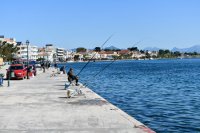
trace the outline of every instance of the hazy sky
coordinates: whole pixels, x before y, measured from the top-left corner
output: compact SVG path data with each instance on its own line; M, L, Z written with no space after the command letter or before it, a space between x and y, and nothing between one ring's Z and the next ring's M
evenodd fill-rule
M193 45L200 44L200 0L0 0L0 35L4 35L6 37L13 37L20 41L24 42L28 39L33 44L40 46L50 43L55 44L56 46L68 49L80 47L93 48L97 46L101 46L104 41L112 34L114 33L112 39L104 46L107 47L113 45L120 48L125 48L133 46L136 42L141 41L137 46L140 48L144 48L149 46L163 48L170 48L177 47L181 48L188 47Z

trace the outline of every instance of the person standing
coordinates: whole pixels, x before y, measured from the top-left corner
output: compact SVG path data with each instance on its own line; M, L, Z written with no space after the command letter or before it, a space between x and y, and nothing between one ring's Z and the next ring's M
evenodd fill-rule
M46 66L48 70L50 67L50 62L47 62Z
M45 64L43 62L41 65L42 70L43 68L43 73L45 73Z

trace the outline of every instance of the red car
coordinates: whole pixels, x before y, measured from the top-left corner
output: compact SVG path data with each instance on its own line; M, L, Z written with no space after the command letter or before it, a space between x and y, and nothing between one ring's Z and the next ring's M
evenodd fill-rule
M7 68L7 72L6 77L8 80L9 74L10 72L10 79L24 79L25 78L27 74L27 70L26 67L22 64L13 64L11 65L10 66L8 70Z

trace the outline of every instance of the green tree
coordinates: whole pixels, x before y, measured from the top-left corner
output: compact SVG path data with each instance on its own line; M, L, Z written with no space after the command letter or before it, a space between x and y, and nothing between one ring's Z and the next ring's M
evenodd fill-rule
M82 47L80 47L76 49L77 54L79 52L86 52L86 49Z
M146 52L144 50L140 50L140 53L144 54Z
M176 51L172 54L176 57L182 56L180 55L182 54L178 51Z
M171 50L166 50L160 49L158 53L158 57L163 58L172 58L173 57L171 52L169 51Z
M104 51L113 51L110 49L104 49Z
M101 50L101 48L99 47L95 47L95 49L93 49L97 52L100 52Z
M136 47L130 47L132 48L128 48L128 50L133 51L138 51L140 50Z
M151 58L151 57L148 51L145 52L145 57L147 58Z
M74 57L74 61L78 61L79 59L79 55L75 55Z
M17 52L19 49L20 48L18 48L12 44L10 44L6 42L1 42L0 45L0 56L6 61L12 61L14 57L14 56Z
M193 52L193 56L194 54L195 56L199 54L197 52Z

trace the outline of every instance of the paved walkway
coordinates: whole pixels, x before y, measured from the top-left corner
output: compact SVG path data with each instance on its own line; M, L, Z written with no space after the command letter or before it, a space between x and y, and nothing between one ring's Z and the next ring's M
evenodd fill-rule
M59 132L76 133L153 133L153 131L148 128L113 105L89 89L82 87L81 89L84 94L70 98L67 98L66 90L64 89L64 85L66 81L66 75L59 75L55 77L49 77L53 70L50 70L45 73L41 73L37 76L28 80L11 80L11 86L7 87L6 80L4 83L4 87L0 87L0 132L10 132L14 133L23 132L29 132L27 133L36 132L55 133Z

